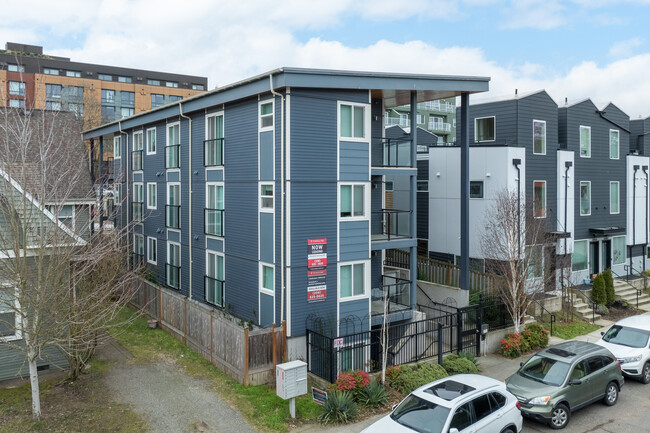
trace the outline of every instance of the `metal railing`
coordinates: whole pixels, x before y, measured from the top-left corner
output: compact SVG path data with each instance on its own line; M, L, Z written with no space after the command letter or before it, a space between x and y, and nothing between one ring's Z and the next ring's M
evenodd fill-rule
M205 227L204 230L205 234L210 235L223 237L223 224L224 210L220 209L216 209L204 208L204 223Z
M143 151L141 150L131 151L132 171L141 171L143 168Z
M205 298L206 302L216 306L223 307L225 281L213 278L206 275L204 276Z
M410 289L411 281L391 276L382 275L383 283L381 287L372 290L371 301L374 303L378 301L381 303L377 308L372 308L371 315L382 315L384 311L384 302L387 302L387 314L396 311L403 311L411 308L410 295Z
M428 102L418 103L416 108L425 109L438 111L450 113L454 113L456 109L455 105L446 102L440 103L440 101L426 101Z
M389 240L396 238L411 238L411 224L410 226L411 211L388 209L382 209L382 210L372 212L372 229L371 234L379 237L383 240Z
M167 169L176 168L180 168L180 145L169 145L165 147L165 168Z
M411 147L412 143L411 140L402 138L397 139L385 138L381 139L382 153L382 167L411 167L412 163L411 158Z
M549 316L550 328L550 335L553 336L553 325L556 321L556 315L552 313L547 309L546 309L542 303L535 299L532 299L533 302L540 310L541 321L544 322L544 317L545 313ZM538 317L537 314L536 317Z
M595 316L598 304L594 301L587 295L585 293L578 289L574 286L573 285L570 289L572 294L577 295L582 298L585 303L591 307L592 311L592 324L595 323Z
M410 119L406 118L385 117L385 125L398 125L402 127L410 127L411 121L410 123Z
M165 205L165 221L166 227L180 229L180 205Z
M132 218L134 222L142 222L143 220L143 203L141 202L132 202Z
M624 269L626 270L626 281L629 285L635 289L636 295L636 307L638 310L639 302L639 298L643 293L644 292L631 284L629 284L629 272L627 272L629 266L628 265L624 265ZM639 275L644 279L644 287L647 287L647 279L646 275L641 272ZM610 269L613 275L620 279L624 279L618 274Z
M450 123L440 122L432 122L430 121L428 125L428 129L436 131L449 132L451 131L451 125Z
M216 138L214 139L209 139L204 141L204 166L208 167L217 166L223 166L224 144L224 138Z
M174 289L179 290L180 286L180 266L176 266L168 263L166 263L166 280L165 282L167 286Z

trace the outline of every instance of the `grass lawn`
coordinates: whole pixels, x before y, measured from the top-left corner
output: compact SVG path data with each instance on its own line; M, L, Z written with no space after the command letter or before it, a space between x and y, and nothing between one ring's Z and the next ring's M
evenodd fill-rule
M215 391L225 400L237 407L250 424L264 431L279 432L287 432L289 426L306 422L314 422L320 413L321 406L313 402L310 394L296 398L296 421L291 418L289 412L289 400L283 400L276 395L275 388L264 385L245 387L232 379L198 354L164 331L159 329L152 330L148 328L146 317L138 317L133 322L110 331L116 339L135 356L134 362L150 363L163 359L172 360L184 368L187 373L211 382ZM127 308L122 314L121 320L127 319L134 311Z
M585 322L580 322L576 321L574 322L558 322L554 323L553 328L553 332L554 336L567 340L569 340L578 336L588 334L601 328L600 326L592 324ZM549 329L548 325L543 325Z

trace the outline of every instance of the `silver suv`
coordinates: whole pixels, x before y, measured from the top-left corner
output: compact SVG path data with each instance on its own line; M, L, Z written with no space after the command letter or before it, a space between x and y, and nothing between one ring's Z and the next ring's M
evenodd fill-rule
M646 384L650 383L650 314L643 314L630 317L621 320L615 323L602 337L597 343L611 351L621 364L622 370L625 376L637 379Z

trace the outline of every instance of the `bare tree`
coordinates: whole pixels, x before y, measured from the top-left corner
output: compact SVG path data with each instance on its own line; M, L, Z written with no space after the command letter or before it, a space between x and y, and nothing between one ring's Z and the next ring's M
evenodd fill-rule
M481 250L486 259L486 267L491 272L502 276L501 282L496 289L499 297L504 304L513 321L515 332L520 332L526 312L536 295L542 292L549 278L555 279L554 275L547 275L543 267L543 247L549 240L545 215L534 215L532 201L520 196L517 192L505 189L497 193L485 214L484 229L480 239Z
M96 342L117 312L130 298L129 283L134 274L126 271L124 258L128 257L122 232L101 233L90 239L82 216L90 209L80 208L77 225L68 216L69 206L83 198L94 197L92 185L88 183L87 156L80 136L79 123L73 114L57 111L3 109L0 113L0 283L2 310L10 312L0 317L0 342L24 353L29 372L32 395L33 419L40 419L41 415L37 361L48 347L57 347L68 359L72 376L78 375L94 349Z
M389 340L389 328L390 324L388 320L388 315L390 299L390 293L388 289L384 295L382 300L383 302L383 311L381 331L381 337L380 335L382 352L381 355L381 382L385 385L387 363L388 353L390 349Z

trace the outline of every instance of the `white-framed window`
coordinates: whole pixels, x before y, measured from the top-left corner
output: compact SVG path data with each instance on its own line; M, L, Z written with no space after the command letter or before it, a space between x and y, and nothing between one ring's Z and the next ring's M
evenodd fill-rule
M609 129L609 155L610 159L619 159L619 152L620 134L620 130Z
M121 204L122 192L122 187L121 183L114 183L113 190L114 190L113 195L114 204L118 206L122 205Z
M591 155L591 127L581 125L579 128L580 138L579 136L580 142L580 157L584 157L589 158Z
M193 82L192 86L192 90L205 90L205 86L202 84L194 84Z
M178 82L168 81L166 83L166 87L177 88L178 88Z
M261 211L273 211L274 207L274 183L260 183L260 199L259 206Z
M528 268L527 279L532 279L541 278L543 275L543 245L533 245L525 247L525 252L527 260Z
M591 181L580 181L580 216L586 216L591 215Z
M275 284L274 275L274 265L262 263L260 263L260 291L265 292L271 295L274 295L274 282Z
M0 342L5 341L9 341L21 339L20 320L18 294L18 290L14 287L7 285L0 285Z
M222 307L224 304L224 290L225 286L224 275L224 258L223 254L207 250L206 251L206 267L205 290L205 299L208 303Z
M537 120L533 120L533 154L546 155L546 121Z
M166 137L165 158L165 166L167 169L180 168L180 122L175 122L167 125L166 131L167 131Z
M121 147L122 137L120 136L115 136L113 139L113 155L114 159L120 159L121 157Z
M157 209L157 183L155 182L150 182L152 183L147 183L147 209Z
M123 83L132 83L132 77L124 76L118 76L118 82Z
M366 125L366 105L356 104L339 103L339 137L349 139L363 139L367 136Z
M136 234L138 233L134 234L133 245L133 250L134 254L141 256L144 256L144 236L141 234Z
M138 131L133 133L132 150L132 171L142 171L143 167L143 159L142 155L143 147L143 131Z
M481 199L484 197L484 181L470 181L469 192L469 194L470 198Z
M156 153L156 127L147 129L146 134L146 151L147 155L151 155Z
M51 213L55 215L59 222L64 224L74 230L75 228L75 205L62 205L60 206L47 206L47 208Z
M477 118L475 120L475 142L480 142L495 141L496 133L496 119L494 115L489 117Z
M157 263L157 238L153 237L147 237L147 262L151 264L156 265Z
M68 77L72 77L79 78L81 77L81 73L82 72L78 71L67 70L66 72L66 76Z
M368 280L366 273L366 262L358 262L360 263L339 264L339 295L340 299L365 296L366 292L366 283Z
M180 182L169 182L167 185L167 191L166 222L166 227L173 228L180 229L180 207L181 199L180 195L181 193L180 186Z
M57 69L48 68L44 68L43 71L44 74L49 75L53 75L58 76L60 73L61 72Z
M147 79L147 84L150 85L155 86L159 86L161 85L160 80L151 79Z
M274 100L268 100L266 101L261 101L259 104L259 130L268 130L273 128L274 120Z
M26 83L24 82L13 81L9 81L9 94L11 95L15 95L24 96L25 94Z
M535 218L546 218L546 181L533 181L533 209Z
M144 192L144 188L143 183L139 182L133 182L133 192L132 215L133 221L138 222L143 221L143 214Z
M610 214L620 214L620 201L619 197L620 189L620 183L617 181L610 181L609 185L610 193L609 199L610 203Z
M223 237L223 211L224 207L223 182L208 182L206 185L206 197L205 220L205 233L210 235Z
M588 269L589 257L589 240L583 240L579 241L574 241L574 251L572 255L572 271L582 271Z
M113 79L112 75L104 74L100 74L102 73L98 74L98 78L99 80L108 81L113 81Z
M339 201L340 205L340 218L366 218L366 192L365 194L366 184L340 184L340 197Z
M223 113L216 113L211 115L206 116L206 132L204 146L204 164L206 167L223 166L223 161L224 128L223 121Z
M180 289L180 274L181 258L180 256L181 252L179 243L168 241L167 244L167 251L166 274L166 284L170 287L176 289Z
M620 236L618 237L612 237L612 264L616 265L617 264L624 264L627 258L626 255L626 236Z
M9 63L8 65L7 63L7 70L11 72L25 72L25 69L23 65L18 65Z
M423 124L425 123L424 116L425 115L417 114L417 124Z

